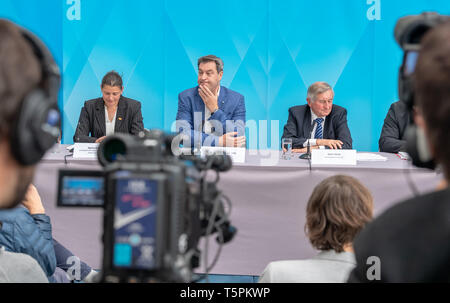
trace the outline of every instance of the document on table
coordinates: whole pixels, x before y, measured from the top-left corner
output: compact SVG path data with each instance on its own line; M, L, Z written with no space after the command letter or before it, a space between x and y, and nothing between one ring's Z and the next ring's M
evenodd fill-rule
M357 161L387 161L387 158L383 156L373 153L357 153Z

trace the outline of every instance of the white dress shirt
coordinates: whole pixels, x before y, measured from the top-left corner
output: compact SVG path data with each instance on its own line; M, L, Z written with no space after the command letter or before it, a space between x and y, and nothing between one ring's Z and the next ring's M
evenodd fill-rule
M315 123L311 133L311 138L305 141L303 145L304 147L308 147L308 141L311 147L312 146L317 145L316 140L314 137L317 127L317 123ZM318 117L310 108L311 114L311 124L313 124L314 120L318 118ZM324 128L326 116L321 118L323 118L322 124L321 122L323 132L324 130ZM319 149L323 149L326 147L322 146L319 146Z
M116 117L117 109L116 110L115 114L114 112L114 116L112 120L113 121L109 121L108 113L107 108L105 105L105 118L106 132L106 136L108 136L114 134L115 128Z

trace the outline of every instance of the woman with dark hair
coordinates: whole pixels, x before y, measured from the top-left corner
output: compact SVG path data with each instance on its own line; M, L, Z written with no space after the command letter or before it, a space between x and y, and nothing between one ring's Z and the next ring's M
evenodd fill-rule
M126 133L135 135L144 130L143 120L141 110L141 102L122 96L123 90L123 84L121 76L116 71L111 71L104 76L101 84L102 98L93 99L85 102L84 107L82 108L78 124L73 138L74 142L97 143L101 142L105 137L114 133Z
M305 231L313 247L320 251L318 255L308 260L292 260L272 262L266 267L258 282L269 283L267 282L278 283L323 282L327 283L334 282L346 282L349 274L356 264L352 243L357 233L372 219L373 211L373 199L368 189L352 176L337 175L327 178L315 187L307 205Z

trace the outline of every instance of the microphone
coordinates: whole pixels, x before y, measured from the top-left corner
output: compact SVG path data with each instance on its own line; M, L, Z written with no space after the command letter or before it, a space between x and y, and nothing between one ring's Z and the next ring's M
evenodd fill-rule
M313 134L314 127L317 122L314 119L312 126L312 127L308 140L307 148L307 152L299 156L300 159L304 159L308 160L311 159L311 152L310 139L312 136L312 132Z

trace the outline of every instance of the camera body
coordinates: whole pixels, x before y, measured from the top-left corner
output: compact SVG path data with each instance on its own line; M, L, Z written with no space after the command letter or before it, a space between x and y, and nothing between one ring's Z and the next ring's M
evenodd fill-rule
M198 247L200 238L214 233L218 234L218 243L222 244L232 239L236 230L230 223L224 205L224 196L216 187L217 179L213 182L206 180L206 171L213 170L218 175L219 171L225 171L231 168L231 159L226 155L201 158L193 156L174 156L170 148L173 137L158 130L142 132L138 137L122 134L117 134L107 137L98 147L98 159L103 168L102 172L76 171L60 170L60 182L58 198L58 204L62 206L85 206L92 202L92 206L99 206L99 197L103 193L104 218L103 223L103 255L102 282L191 282L193 278L193 269L199 266L200 254ZM78 195L71 184L79 184L81 179L84 183L83 195Z

